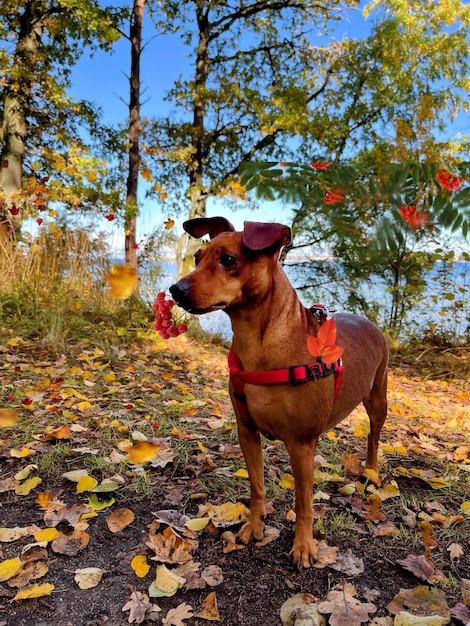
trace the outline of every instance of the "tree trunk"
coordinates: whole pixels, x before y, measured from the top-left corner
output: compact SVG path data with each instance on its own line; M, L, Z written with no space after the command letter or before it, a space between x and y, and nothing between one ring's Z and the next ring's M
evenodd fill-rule
M138 266L136 233L138 210L138 183L140 160L140 148L139 144L140 136L140 61L142 37L142 28L145 5L145 0L134 0L130 30L131 52L130 92L129 109L129 164L127 184L125 219L125 262L137 272Z
M193 120L191 144L192 148L192 159L189 169L190 196L191 204L189 215L190 219L201 217L205 217L207 194L204 189L203 173L205 161L204 136L205 132L204 125L206 106L204 93L207 83L209 68L209 53L208 49L210 30L208 16L209 8L205 7L205 2L199 2L196 9L199 36L197 49L195 83L195 95L193 113ZM197 241L188 237L187 235L183 235L179 242L178 251L178 275L184 275L193 267L193 256L199 245Z
M0 234L12 238L19 229L21 224L21 195L23 172L23 163L27 133L27 120L32 88L34 81L34 69L36 64L43 31L41 20L43 14L41 1L32 0L25 4L23 13L20 20L20 29L13 60L10 76L4 89L2 132L2 147L0 159Z

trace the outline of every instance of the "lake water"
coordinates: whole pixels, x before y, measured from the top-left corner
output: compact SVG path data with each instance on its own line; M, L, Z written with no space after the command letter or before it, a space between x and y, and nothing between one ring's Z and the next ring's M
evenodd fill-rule
M444 267L438 265L427 277L427 287L422 297L416 303L404 326L404 334L422 334L426 326L434 326L438 330L462 341L467 336L470 323L470 262L455 262L446 278L445 291L438 278ZM152 277L152 272L143 271L141 278L141 290L143 298L152 303L158 290L167 291L169 286L176 280L176 263L164 260L161 266L161 275ZM376 302L379 310L378 324L384 329L387 325L387 307L380 304L390 302L391 296L387 291L386 285L375 279L361 286L361 292L370 301ZM201 324L205 330L229 340L232 334L229 318L222 310L200 316ZM319 285L314 289L314 297L306 299L304 290L299 291L300 300L308 307L315 302L322 302L332 310L347 310L346 306L338 306L337 302L331 300L331 284L322 285L317 274L311 284ZM295 288L303 287L308 283L303 272L299 272L298 265L287 263L284 268ZM344 285L339 298L346 300L348 286Z

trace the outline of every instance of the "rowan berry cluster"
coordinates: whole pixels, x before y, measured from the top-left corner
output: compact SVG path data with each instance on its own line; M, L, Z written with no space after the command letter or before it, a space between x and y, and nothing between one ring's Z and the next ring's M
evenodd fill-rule
M155 318L154 329L158 331L161 337L166 340L171 337L175 337L186 332L188 328L186 324L175 324L172 317L171 310L175 303L173 300L166 298L166 294L163 292L159 292L153 307L155 311Z

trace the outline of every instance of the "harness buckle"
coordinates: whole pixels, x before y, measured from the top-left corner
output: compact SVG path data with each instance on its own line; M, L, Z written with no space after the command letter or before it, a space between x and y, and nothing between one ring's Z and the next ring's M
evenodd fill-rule
M289 366L288 369L289 382L295 384L299 384L309 381L307 380L315 379L317 375L312 370L308 365L304 364L297 364L299 365ZM299 368L304 368L304 375L302 378L297 375L296 371L298 372Z

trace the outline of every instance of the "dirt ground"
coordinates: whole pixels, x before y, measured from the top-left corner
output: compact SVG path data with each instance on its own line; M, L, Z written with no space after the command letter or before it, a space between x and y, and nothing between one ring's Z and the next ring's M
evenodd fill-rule
M135 590L147 595L159 561L148 544L149 534L160 534L168 525L155 523L160 511L175 510L174 516L201 517L200 505L209 502L215 505L239 501L249 506L247 480L235 472L243 468L226 393L223 351L196 348L185 340L140 359L135 355L115 365L93 357L79 359L82 385L67 383L78 392L73 400L67 392L55 397L76 364L64 357L40 358L31 347L27 354L5 347L0 389L8 406L21 408L26 396L35 402L36 411L22 410L20 426L32 421L29 449L35 451L35 457L20 458L11 453L22 445L16 428L4 429L1 454L0 529L48 527L37 495L45 493L63 503L67 509L85 504L90 493L77 493L76 484L63 477L64 472L85 467L98 481L120 472L124 484L111 494L97 493L99 500L115 499L113 504L86 520L89 543L75 554L60 554L47 542L37 559L47 565L47 575L31 583L55 585L51 594L32 599L12 600L22 585L11 586L11 577L0 584L0 626L117 626L129 623L129 610L122 610ZM282 477L289 474L289 463L281 443L265 442L268 494L273 509L266 522L281 532L272 543L225 552L221 534L227 529L210 525L195 533L190 556L203 572L217 566L218 577L199 578L195 589L184 585L172 596L149 598L161 611L148 612L145 623L206 625L208 613L199 616L210 593L215 592L218 612L214 618L224 626L281 626L280 608L293 594L308 593L320 602L336 584L352 583L359 602L373 602L377 610L369 616L379 624L393 624L389 603L399 592L423 585L442 590L449 610L463 603L461 580L470 577L470 515L464 505L470 501L470 420L466 380L434 380L395 369L390 377L390 417L382 437L382 481L396 491L379 505L380 517L374 518L365 507L376 488L371 484L361 492L359 477L347 476L340 464L345 455L365 457L366 417L361 409L321 441L315 504L317 514L316 535L350 559L339 571L331 565L299 571L290 562L293 522L289 520L294 491L282 486ZM160 442L170 440L172 460L155 466L131 466L109 455L121 439L140 429L152 441L150 423ZM30 464L36 464L43 482L28 494L17 493L6 483ZM29 534L0 544L0 562L20 557L35 539ZM92 567L105 571L97 586L82 590L75 581L76 570ZM111 532L107 520L113 511L123 508L133 510L134 521L118 532ZM413 573L398 563L411 555L426 555L435 573ZM73 423L71 440L35 438L64 423ZM136 555L146 555L151 571L139 578L130 564ZM193 617L170 616L183 602L192 607ZM67 537L75 528L68 521L60 521L56 528ZM75 410L86 395L92 396L92 409ZM128 419L127 429L113 430L112 421ZM376 532L382 524L395 526L391 531ZM462 619L448 616L452 625L465 623ZM214 428L213 420L221 420L224 426ZM72 419L67 411L78 412L78 419ZM429 522L427 534L419 523ZM62 377L58 387L49 388Z

